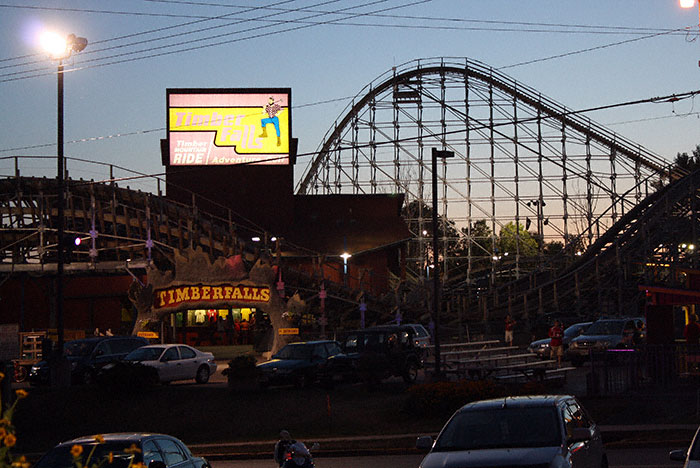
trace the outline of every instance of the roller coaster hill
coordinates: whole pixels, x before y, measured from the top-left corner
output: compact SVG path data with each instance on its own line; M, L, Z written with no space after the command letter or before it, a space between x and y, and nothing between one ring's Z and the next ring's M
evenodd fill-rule
M147 280L138 268L150 262L171 269L173 252L198 247L213 257L241 254L248 263L266 255L280 264L286 294L296 293L305 299L311 323L321 315L321 285L328 294L328 318L330 327L359 326L359 306L364 303L367 323L383 323L398 317L427 324L430 319L433 235L439 238L443 328L461 334L467 328L497 331L506 313L531 324L557 314L585 320L606 315L621 316L647 314L650 323L658 323L660 341L673 339L674 314L680 306L694 307L700 298L700 276L697 271L697 203L700 173L688 173L658 155L482 63L470 59L440 58L417 60L392 68L361 90L332 125L280 206L293 206L294 226L308 226L282 242L270 241L275 233L249 213L239 218L236 207L192 193L191 204L173 201L173 179L164 181L168 195L162 196L160 189L141 192L117 186L112 170L104 183L69 180L66 201L67 231L85 241L73 249L68 274L77 278L107 277L101 296L81 297L79 285L65 302L93 301L76 321L98 326L101 302L121 300L134 272L140 281ZM56 184L54 180L20 175L21 158L7 158L10 174L2 180L2 227L0 232L3 311L8 303L5 298L50 296L50 281L32 290L29 285L55 273ZM387 230L364 208L354 221L370 228L350 230L340 239L342 229L330 229L328 219L339 224L354 205L374 198L388 214L401 203L405 238L391 216L392 228ZM441 160L435 175L431 168L431 149L451 151L455 157ZM13 316L25 329L37 326L14 309ZM339 259L340 245L348 245L352 258ZM301 207L315 205L318 216L312 219ZM434 208L440 221L437 233L430 226ZM437 179L437 204L433 207L432 177ZM274 204L268 204L264 214L274 217ZM12 300L12 308L22 308L22 300Z

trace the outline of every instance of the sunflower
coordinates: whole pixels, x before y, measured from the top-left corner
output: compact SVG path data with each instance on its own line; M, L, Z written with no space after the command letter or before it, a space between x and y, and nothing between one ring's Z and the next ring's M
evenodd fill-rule
M17 391L16 389L16 396L20 399L26 398L28 396L28 392L26 390L22 389L18 389Z
M94 438L96 442L100 444L104 444L105 442L105 440L103 436L101 435L96 435Z
M13 447L16 443L17 439L12 433L8 434L4 437L4 445L7 447Z
M71 455L75 458L79 457L83 452L83 447L80 445L73 445L70 451Z

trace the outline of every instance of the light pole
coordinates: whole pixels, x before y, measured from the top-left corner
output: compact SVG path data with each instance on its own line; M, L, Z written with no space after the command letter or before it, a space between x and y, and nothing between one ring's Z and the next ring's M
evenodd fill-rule
M680 7L685 9L689 9L694 8L695 4L695 0L679 0ZM699 36L700 34L700 0L698 0L697 5L698 3L698 20ZM698 65L700 68L700 62L699 60Z
M64 209L65 185L64 180L65 172L64 149L64 66L63 61L69 58L73 52L81 52L87 45L87 39L71 34L64 38L56 33L46 32L41 37L42 47L53 59L58 60L57 81L57 235L58 239L57 246L57 278L55 302L57 329L57 350L56 360L59 364L58 370L63 360L64 331L63 298L64 248Z
M433 255L433 313L434 335L435 357L435 375L438 380L442 380L441 364L440 341L439 335L441 295L439 260L438 250L439 244L438 240L437 191L437 157L442 159L454 157L454 152L432 148L432 207L433 211L432 215Z

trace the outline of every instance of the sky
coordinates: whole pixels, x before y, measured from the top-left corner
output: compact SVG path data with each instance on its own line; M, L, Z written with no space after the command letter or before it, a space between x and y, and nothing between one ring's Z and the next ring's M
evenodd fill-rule
M577 110L700 90L700 51L698 5L683 10L675 0L161 0L0 0L0 159L0 175L14 175L14 156L48 156L44 159L21 159L21 174L55 176L56 132L56 62L42 52L37 39L43 29L88 38L88 47L65 62L65 157L119 166L146 174L163 173L159 140L165 137L167 88L292 88L293 136L299 139L299 158L294 176L298 179L328 129L341 118L343 109L361 89L391 68L424 57L466 57L483 62L573 110ZM671 161L678 152L689 152L700 143L700 96L678 101L619 107L585 115ZM102 180L109 177L107 166L68 160L70 177ZM131 180L122 184L152 192L156 185L150 180ZM115 177L128 175L116 169Z

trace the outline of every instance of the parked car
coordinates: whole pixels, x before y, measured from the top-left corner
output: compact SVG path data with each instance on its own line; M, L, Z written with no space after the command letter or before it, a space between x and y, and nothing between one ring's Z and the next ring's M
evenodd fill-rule
M75 446L81 446L83 461L91 454L90 466L95 464L112 468L127 468L131 466L144 466L150 468L167 468L171 467L186 468L211 468L209 462L204 458L193 456L185 444L177 438L168 435L136 433L102 434L104 441L98 443L97 436L86 436L63 442L59 444L49 451L35 464L33 468L69 468L75 466L73 454Z
M623 348L630 348L644 341L646 337L646 323L644 318L618 318L616 319L601 319L596 321L587 329L585 333L571 340L565 354L565 358L570 361L573 365L578 366L588 359L591 351L604 351L608 349Z
M591 322L583 322L581 323L577 323L565 329L563 333L563 342L564 350L568 349L569 344L572 339L584 333L587 328L593 323ZM534 341L528 346L527 350L532 353L535 354L542 359L548 359L551 353L550 346L551 338L546 338L544 339Z
M443 428L435 441L430 436L418 437L416 444L418 449L431 449L421 463L419 468L453 467L505 467L517 466L571 468L577 467L598 468L607 468L608 463L599 428L591 419L575 397L564 395L510 397L479 401L468 404L457 410Z
M95 378L100 369L108 364L122 359L133 350L149 344L145 338L134 336L100 336L70 341L65 343L63 352L64 356L70 363L71 379L73 383L91 384L95 382ZM42 360L30 368L29 379L31 385L41 385L50 383L50 366L48 361Z
M331 377L326 371L327 367L343 353L339 342L331 340L318 340L320 341L297 342L288 344L273 355L271 360L261 363L256 366L258 373L258 382L261 387L266 387L272 385L279 385L292 384L303 388L318 381L323 376Z
M356 378L369 382L377 382L392 376L402 377L406 383L415 382L419 370L423 367L424 349L417 338L415 330L411 325L387 325L348 332L343 343L345 357L336 361L334 365L346 372L350 367Z
M134 350L123 359L128 362L137 362L157 369L160 383L168 383L173 381L194 379L199 384L207 383L211 375L216 371L217 367L213 353L203 352L184 344L162 344L145 346Z
M700 429L699 427L688 449L682 450L674 450L669 453L669 457L671 460L685 462L682 468L700 468Z

